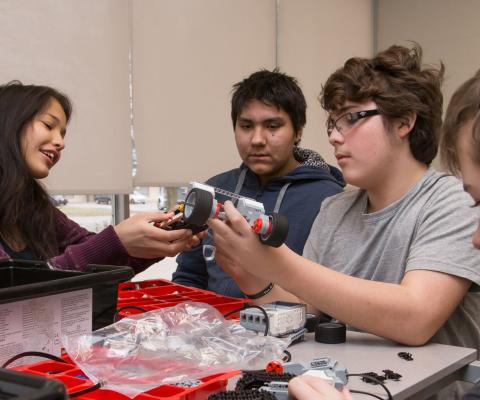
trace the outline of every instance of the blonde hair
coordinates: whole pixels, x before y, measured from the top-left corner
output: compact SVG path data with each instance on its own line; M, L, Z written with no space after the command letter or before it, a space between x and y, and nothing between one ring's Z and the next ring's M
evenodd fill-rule
M442 160L446 167L452 172L458 174L459 170L458 147L458 135L460 127L472 119L476 119L472 133L472 147L470 153L473 161L480 165L480 69L474 76L465 82L456 90L451 99L447 109L442 131L441 146L441 152Z

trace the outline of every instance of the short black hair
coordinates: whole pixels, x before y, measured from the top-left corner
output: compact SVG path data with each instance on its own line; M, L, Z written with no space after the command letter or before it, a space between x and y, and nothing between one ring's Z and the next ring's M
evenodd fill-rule
M267 105L276 107L286 112L289 116L296 134L306 125L306 101L302 91L296 79L276 69L272 71L262 69L252 74L243 80L233 85L233 93L231 103L231 116L234 130L238 116L246 105L253 100L257 100Z

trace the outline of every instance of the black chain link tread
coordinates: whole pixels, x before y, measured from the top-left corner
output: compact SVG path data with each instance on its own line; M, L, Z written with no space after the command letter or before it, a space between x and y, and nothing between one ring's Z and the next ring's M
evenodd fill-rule
M208 397L208 400L276 400L276 396L270 392L262 391L239 391L235 390L237 391L232 391L220 392L213 394Z
M285 382L289 381L296 376L294 374L286 373L277 374L275 373L269 373L265 371L259 372L250 372L244 373L242 377L237 382L236 387L236 391L248 391L254 389L258 389L268 383L274 381Z

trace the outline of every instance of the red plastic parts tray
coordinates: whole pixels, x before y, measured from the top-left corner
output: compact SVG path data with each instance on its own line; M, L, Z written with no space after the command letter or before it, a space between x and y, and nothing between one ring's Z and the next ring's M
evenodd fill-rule
M136 306L148 311L160 308L170 307L185 301L196 301L210 304L224 314L240 308L250 300L224 296L205 290L179 285L162 279L137 282L127 282L119 284L117 310L129 306ZM210 394L225 390L229 379L239 374L238 370L232 370L222 373L218 373L198 380L194 386L172 385L163 385L136 396L134 400L206 400ZM14 370L56 379L62 382L70 393L76 392L94 385L86 376L68 357L63 356L67 363L62 363L54 361L48 361L15 367ZM99 389L77 397L78 400L130 400L130 398L117 392L103 389ZM117 319L130 315L143 312L132 308L122 310L117 314ZM238 318L238 313L236 313L227 318Z
M136 306L148 311L161 308L170 307L185 301L195 301L209 304L219 310L222 315L240 308L249 301L248 299L236 298L221 295L205 290L179 285L167 280L159 279L136 282L127 282L119 284L118 293L117 311L128 306ZM117 320L130 315L141 313L143 311L133 308L126 308L118 312ZM236 313L227 318L238 318L238 313Z
M229 379L241 372L234 369L226 372L214 374L198 380L195 385L186 387L181 385L163 385L141 394L133 398L136 400L205 400L212 394L226 389L227 384ZM63 363L55 361L48 361L15 367L15 370L45 377L59 380L66 386L68 393L73 393L93 386L93 384L79 368L66 357L63 358L69 363ZM98 389L75 398L79 400L131 400L129 397L114 391L102 389Z

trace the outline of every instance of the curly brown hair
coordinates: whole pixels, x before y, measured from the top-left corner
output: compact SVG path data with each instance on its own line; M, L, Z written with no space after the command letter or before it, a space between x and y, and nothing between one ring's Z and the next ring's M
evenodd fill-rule
M415 42L411 48L394 45L370 59L357 57L348 59L344 65L330 76L323 87L319 99L322 106L327 112L332 112L342 108L346 101L361 102L371 100L375 102L382 116L386 127L389 128L394 120L406 121L412 113L416 114L416 121L408 137L412 155L419 161L429 165L437 154L441 123L443 99L441 88L444 72L444 66L442 62L438 68L430 67L422 68L422 48Z
M458 135L460 127L472 119L476 118L473 129L472 136L472 144L470 154L472 161L480 165L480 69L474 76L462 84L455 92L452 96L448 106L442 131L441 146L441 154L444 165L452 172L458 174L459 172L458 147Z

